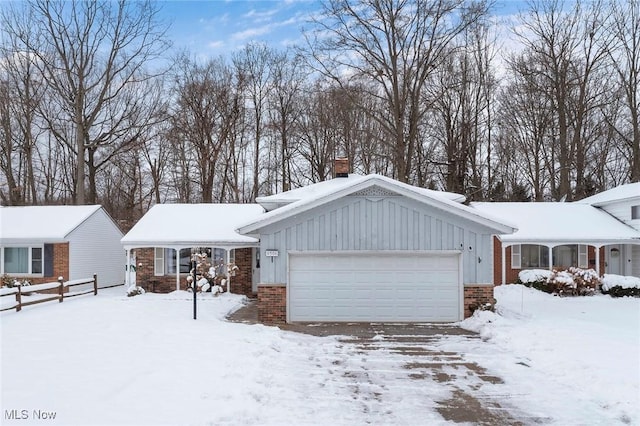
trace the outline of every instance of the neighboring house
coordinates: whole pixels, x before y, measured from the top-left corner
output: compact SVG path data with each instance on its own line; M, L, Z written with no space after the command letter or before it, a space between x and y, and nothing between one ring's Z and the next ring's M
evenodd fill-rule
M239 269L231 278L230 292L251 296L257 292L260 264L259 253L256 249L259 244L256 238L238 234L235 230L241 224L263 213L263 208L256 204L159 204L152 207L121 240L125 250L128 265L126 277L127 288L137 283L148 291L163 292L187 289L186 278L191 268L190 263L192 249L206 252L219 272L226 273L227 265L233 262Z
M471 314L470 304L493 302L493 235L511 233L516 229L505 221L462 204L463 196L415 187L378 175L348 175L348 165L336 164L336 179L256 200L269 211L239 228L240 234L251 236L259 240L262 265L258 290L259 318L265 322L355 321L416 322L455 322Z
M88 206L44 206L0 207L0 274L28 280L33 284L54 281L61 277L65 280L87 278L97 274L99 287L124 284L123 252L120 240L123 234L115 223L102 207L98 205Z
M622 222L640 232L640 182L623 185L603 192L579 201L579 203L586 203L605 211ZM607 272L615 274L636 276L640 278L640 241L635 241L634 244L615 244L608 246L605 252L605 261L607 265Z
M610 190L578 202L567 203L559 202L542 202L472 203L473 207L483 212L515 222L518 229L516 233L497 235L495 242L495 261L494 280L495 284L516 282L520 271L524 269L562 269L570 267L593 268L600 274L604 273L640 276L640 203L640 184L630 184Z

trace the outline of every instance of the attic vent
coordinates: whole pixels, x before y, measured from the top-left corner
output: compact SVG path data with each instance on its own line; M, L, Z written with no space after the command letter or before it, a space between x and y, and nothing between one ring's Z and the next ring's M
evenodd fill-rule
M349 194L353 196L368 197L383 197L398 196L398 194L375 185L368 188Z

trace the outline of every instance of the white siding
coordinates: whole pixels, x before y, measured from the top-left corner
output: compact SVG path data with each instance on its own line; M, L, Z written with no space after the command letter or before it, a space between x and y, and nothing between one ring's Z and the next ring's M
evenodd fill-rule
M637 220L631 220L631 207L635 205L640 205L640 197L637 199L627 200L619 202L610 203L602 207L602 209L619 220L639 231L640 231L640 220L636 219Z
M632 264L631 275L636 277L640 277L640 245L633 245L631 249L632 251Z
M98 276L99 287L124 283L125 252L119 240L124 236L103 209L99 209L73 231L69 234L70 279L75 279L91 277L95 272Z

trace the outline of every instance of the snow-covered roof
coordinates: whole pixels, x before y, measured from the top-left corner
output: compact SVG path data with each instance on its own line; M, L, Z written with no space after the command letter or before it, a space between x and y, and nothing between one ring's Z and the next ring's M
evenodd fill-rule
M265 212L259 204L157 204L152 207L121 240L125 248L165 246L170 247L194 247L201 246L234 247L245 247L256 246L259 242L255 238L239 234L235 231L239 225L255 218Z
M263 227L309 210L347 195L375 186L409 197L423 203L430 204L445 210L449 213L459 216L488 227L500 233L509 233L514 231L515 226L511 226L511 222L474 209L451 199L451 193L443 193L409 185L387 177L375 174L350 178L339 178L345 182L330 184L328 180L324 186L314 186L311 193L303 192L307 197L289 203L256 217L239 228L239 232L243 234L252 234Z
M340 190L354 185L367 179L367 177L372 175L365 176L356 174L349 174L348 177L340 177L298 188L272 195L257 198L256 201L269 211L300 200L314 198L326 193ZM430 196L442 197L457 202L462 203L466 200L464 195L445 191L438 191L416 187L412 187L417 192Z
M580 243L609 244L627 242L635 242L640 243L640 232L626 225L600 209L587 204L554 202L508 202L502 203L496 202L484 203L472 203L472 207L480 211L504 218L516 223L518 231L512 234L501 235L500 239L504 242L517 244L521 243L546 244Z
M640 182L637 183L625 184L578 201L578 203L587 203L596 206L600 206L611 203L631 199L636 199L640 200Z
M100 205L57 205L55 206L8 206L0 207L0 244L33 243L54 242L64 242L69 234L93 214L102 208Z

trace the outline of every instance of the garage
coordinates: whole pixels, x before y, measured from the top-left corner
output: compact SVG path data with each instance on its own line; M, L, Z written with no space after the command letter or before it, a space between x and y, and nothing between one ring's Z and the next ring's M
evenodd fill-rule
M329 321L342 322L452 322L460 319L463 294L461 279L461 254L455 251L421 252L373 252L290 253L288 294L289 320L295 322Z

